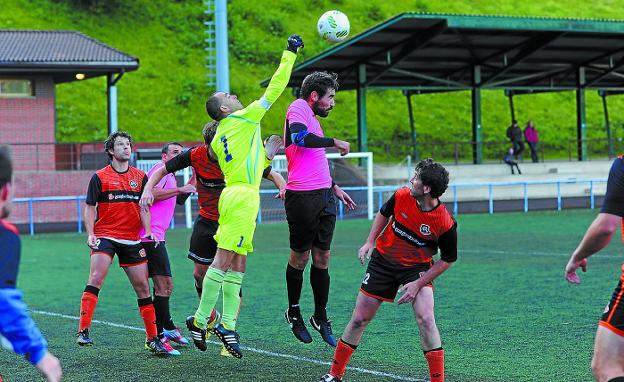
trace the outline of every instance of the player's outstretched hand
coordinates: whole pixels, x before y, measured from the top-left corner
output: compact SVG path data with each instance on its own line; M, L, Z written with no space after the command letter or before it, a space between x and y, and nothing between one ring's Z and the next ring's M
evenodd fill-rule
M95 235L88 235L87 244L90 248L94 249L98 249L100 241L99 240Z
M296 54L298 53L298 50L304 47L304 43L302 39L299 35L295 34L291 34L293 35L290 35L287 41L287 50L288 50Z
M140 199L139 203L146 211L148 207L152 205L154 201L154 197L152 192L146 188L147 189L144 189Z
M354 210L356 206L356 204L348 194L344 191L337 185L334 185L333 188L335 195L346 205L349 210Z
M373 244L366 242L358 251L358 258L362 265L363 265L370 259L373 249Z
M397 301L398 305L411 302L413 301L420 290L421 286L418 279L402 286L398 291L398 292L403 294L399 300Z
M587 258L580 261L575 261L572 259L570 259L565 268L565 277L568 282L572 284L580 284L581 280L577 273L577 269L580 267L583 272L587 272Z

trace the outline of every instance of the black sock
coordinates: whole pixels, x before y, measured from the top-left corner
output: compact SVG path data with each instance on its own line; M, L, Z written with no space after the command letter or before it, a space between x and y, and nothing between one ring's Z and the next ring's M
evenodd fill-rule
M303 282L303 271L295 268L288 264L286 271L286 279L288 295L289 309L289 313L296 313L299 309L299 303Z
M203 288L202 285L198 285L196 280L195 282L195 288L199 298L201 299L202 292Z
M156 323L157 329L159 334L162 333L164 328L170 330L175 329L175 326L168 324L172 324L170 315L169 304L169 297L159 296L155 295L153 299L153 303L155 311L156 317Z
M314 296L315 310L314 314L315 318L326 321L327 319L326 308L328 299L330 284L330 277L328 269L320 269L312 265L310 271L310 282Z
M608 382L624 382L624 376L620 376L609 380Z

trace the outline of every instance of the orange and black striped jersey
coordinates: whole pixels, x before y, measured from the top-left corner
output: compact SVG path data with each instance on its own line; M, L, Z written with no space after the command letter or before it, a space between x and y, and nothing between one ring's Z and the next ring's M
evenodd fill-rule
M110 165L98 171L92 176L87 193L86 203L93 206L97 205L97 216L94 228L95 237L104 237L122 240L135 241L140 241L139 232L142 227L139 202L142 192L147 181L147 177L144 172L134 167L130 166L128 170L122 173L117 171Z
M207 144L202 146L194 147L175 157L170 160L165 164L167 171L171 173L192 166L195 172L197 181L196 187L198 195L198 200L200 208L199 214L207 219L216 220L219 218L218 205L219 199L222 191L225 186L224 176L217 162L212 160L209 156Z
M412 195L409 188L403 187L396 191L390 199L380 208L380 214L391 219L376 241L376 248L388 261L405 266L411 266L422 263L430 262L432 257L440 247L442 260L453 263L457 258L457 244L456 223L450 212L446 208L444 204L439 203L437 207L430 211L422 211L416 200Z

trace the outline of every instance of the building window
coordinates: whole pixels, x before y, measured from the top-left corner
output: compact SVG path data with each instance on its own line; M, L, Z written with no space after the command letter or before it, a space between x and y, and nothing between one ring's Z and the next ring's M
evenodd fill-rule
M0 98L21 98L34 97L34 81L29 79L0 79Z

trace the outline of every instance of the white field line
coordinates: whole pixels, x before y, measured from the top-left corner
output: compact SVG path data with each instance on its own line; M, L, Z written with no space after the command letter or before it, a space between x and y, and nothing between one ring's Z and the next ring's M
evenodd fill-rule
M310 358L264 350L246 346L241 346L241 348L247 351L270 356L289 359L322 365L331 365L331 362L323 361ZM421 379L389 373L373 370L357 367L349 367L346 369L376 376L391 378L399 381L422 382L430 382L427 380ZM100 320L92 320L93 323L96 323L108 326L144 332L145 328L137 327ZM43 315L63 318L73 320L79 320L79 317L57 313L37 310L31 310L30 312ZM217 345L221 345L222 342L209 340L206 342Z

